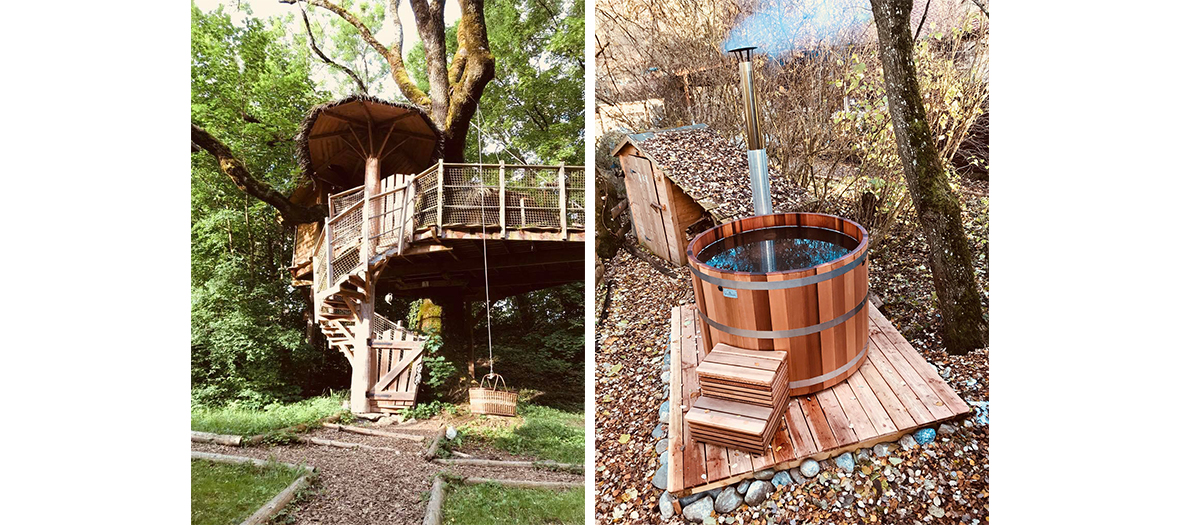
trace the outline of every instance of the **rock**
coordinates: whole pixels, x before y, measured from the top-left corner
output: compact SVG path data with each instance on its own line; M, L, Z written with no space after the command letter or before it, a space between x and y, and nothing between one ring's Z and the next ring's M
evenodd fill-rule
M955 427L944 423L945 424L940 424L937 430L937 434L947 436L952 435L955 431Z
M662 383L669 383L671 374L670 371L664 371L663 373L662 371L660 378Z
M854 496L850 494L845 494L838 497L838 503L843 507L850 507L854 504L855 500Z
M446 440L453 440L457 437L457 432L455 428L451 426L447 426L445 433Z
M669 441L665 438L658 441L655 448L657 454L661 454L668 449L668 445Z
M909 450L914 447L918 446L912 434L907 433L899 439L898 444L905 450Z
M656 439L661 439L666 436L666 432L665 428L663 424L659 424L652 432L652 437Z
M751 480L743 480L737 485L736 489L738 493L744 495L747 491L751 483Z
M945 511L940 507L931 505L928 509L929 514L935 518L940 518L945 515Z
M925 445L933 441L935 437L935 430L931 428L923 428L914 433L913 436L916 443L920 445Z
M669 460L669 451L665 450L664 452L660 454L659 459L661 465L667 465Z
M856 455L856 460L871 460L872 458L870 449L862 448L857 450Z
M665 401L660 405L658 415L659 413L659 422L662 423L667 424L669 421L670 401Z
M971 420L965 420L963 423L964 428L973 428L974 425Z
M662 518L666 520L671 518L674 514L673 497L666 491L662 493L662 494L659 500L659 507Z
M753 476L755 480L770 480L774 477L776 473L773 468L768 468L755 472Z
M836 466L847 472L853 472L855 468L855 461L851 453L846 452L836 457L835 462Z
M714 510L719 514L727 514L737 509L743 503L743 499L734 487L730 486L725 488L716 499L714 503Z
M797 467L790 469L790 477L797 483L806 483L809 479L805 476L804 476L800 468Z
M683 508L700 499L706 496L706 493L698 493L680 498L680 504L682 508Z
M711 497L706 496L691 504L682 508L682 514L686 521L698 523L703 523L714 511L714 503Z
M747 505L754 507L764 502L775 490L774 486L770 483L760 480L755 480L749 487L745 495L745 501Z
M792 482L792 478L790 472L786 470L784 470L776 473L771 480L772 484L777 487L784 487L790 485Z
M652 480L652 484L660 490L667 490L668 470L668 465L664 463L656 472Z
M873 446L873 453L878 457L887 457L890 452L888 443L879 443Z
M803 475L809 478L816 476L820 472L820 467L819 463L811 459L807 459L800 465L799 469Z

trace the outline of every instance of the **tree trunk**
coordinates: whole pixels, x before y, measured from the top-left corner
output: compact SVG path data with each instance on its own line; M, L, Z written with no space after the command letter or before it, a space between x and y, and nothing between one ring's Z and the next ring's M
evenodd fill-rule
M905 177L928 246L938 305L942 318L942 337L949 353L959 355L986 345L986 323L983 317L981 301L975 280L969 244L964 231L958 199L948 182L928 125L912 56L913 40L910 31L911 0L871 0L878 37L889 107Z
M441 332L442 342L440 353L446 361L454 365L457 374L446 381L439 391L450 402L460 402L464 400L466 390L472 380L465 362L471 354L470 342L471 328L470 305L457 293L439 297L432 300L441 308L442 314Z

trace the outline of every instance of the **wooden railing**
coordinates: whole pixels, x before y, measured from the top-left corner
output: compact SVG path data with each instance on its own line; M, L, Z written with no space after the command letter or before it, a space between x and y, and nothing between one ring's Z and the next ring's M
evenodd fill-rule
M580 166L564 166L445 163L440 162L422 173L413 180L417 197L414 212L414 224L417 231L432 226L457 228L526 229L559 230L564 235L570 230L585 230L585 168Z
M383 191L367 196L363 186L329 196L329 217L313 251L313 280L316 293L322 292L338 284L378 254L403 252L411 233L433 227L488 229L501 232L511 229L531 229L560 231L565 239L570 230L585 230L585 167L558 165L459 164L439 162L416 176L394 175L382 180Z

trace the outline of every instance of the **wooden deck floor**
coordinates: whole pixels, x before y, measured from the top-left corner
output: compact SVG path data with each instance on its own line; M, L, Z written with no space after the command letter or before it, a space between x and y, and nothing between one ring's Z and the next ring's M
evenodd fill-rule
M791 399L785 417L766 454L754 455L736 450L697 442L692 437L683 416L699 394L699 382L696 372L697 363L706 354L700 339L700 321L693 304L672 309L671 351L673 363L681 362L678 375L674 366L671 381L669 439L669 493L682 496L724 486L752 476L754 472L770 467L781 469L795 467L808 458L819 460L885 441L893 441L908 432L971 412L970 408L876 308L869 304L870 340L866 362L848 380L828 389Z

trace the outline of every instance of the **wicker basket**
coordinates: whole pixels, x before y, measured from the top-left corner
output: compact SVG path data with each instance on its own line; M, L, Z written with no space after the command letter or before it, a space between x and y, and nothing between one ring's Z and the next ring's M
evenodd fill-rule
M477 414L483 414L509 416L515 416L518 394L507 389L501 376L497 374L488 374L481 379L480 387L469 389L469 396L471 411Z

